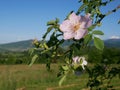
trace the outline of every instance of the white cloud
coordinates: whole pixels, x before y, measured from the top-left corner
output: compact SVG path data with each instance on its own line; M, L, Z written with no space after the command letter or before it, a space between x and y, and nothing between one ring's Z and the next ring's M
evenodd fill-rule
M120 36L114 36L116 35L112 36L111 35L110 39L120 39Z

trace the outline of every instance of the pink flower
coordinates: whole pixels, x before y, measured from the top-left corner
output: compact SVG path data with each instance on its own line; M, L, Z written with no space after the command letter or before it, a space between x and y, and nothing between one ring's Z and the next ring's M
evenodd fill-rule
M72 13L67 20L63 21L64 22L60 25L60 29L63 33L63 36L65 40L74 38L75 39L80 39L84 37L87 33L87 28L91 26L92 24L92 19L90 19L90 14L88 14L84 16L78 16L74 13Z
M83 70L85 69L84 66L87 65L87 60L86 62L85 57L81 57L77 56L75 57L73 57L73 64L78 64L82 66Z

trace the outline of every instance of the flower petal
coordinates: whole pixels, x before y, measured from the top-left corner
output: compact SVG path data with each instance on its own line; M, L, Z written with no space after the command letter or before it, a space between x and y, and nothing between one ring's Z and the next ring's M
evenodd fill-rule
M83 69L84 70L85 70L84 65L81 65Z
M65 40L72 39L74 37L75 33L71 31L67 32L64 32L63 36Z
M92 24L92 19L90 18L91 14L90 15L89 13L85 15L85 17L87 21L86 26L87 28L91 26Z
M87 31L86 29L81 29L77 31L76 32L74 38L76 39L80 39L84 37L86 35Z
M72 58L74 63L76 63L77 65L79 58L79 56L74 57Z
M89 13L88 12L85 16L85 17L90 19L91 14Z
M92 25L92 20L89 20L86 25L87 29L88 28Z
M71 25L70 20L67 20L63 21L64 22L60 25L60 29L63 33L64 32L71 30L72 26Z
M84 28L82 29L86 28L86 20L84 16L81 16L80 20L81 26L80 24L80 28Z
M81 26L79 27L83 28L87 28L91 26L92 24L92 19L90 18L90 14L85 15L87 16L81 16L80 23L81 21Z
M84 71L84 68L85 70L84 66L87 65L87 60L86 62L85 58L82 58L82 63L81 65Z
M79 24L80 20L80 16L78 16L74 13L72 13L69 17L70 22L74 25Z
M87 61L83 60L83 65L87 65Z

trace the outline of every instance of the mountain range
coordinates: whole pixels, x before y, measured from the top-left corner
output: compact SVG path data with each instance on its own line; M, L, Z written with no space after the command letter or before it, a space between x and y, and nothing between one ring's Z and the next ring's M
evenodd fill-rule
M33 43L32 45L33 40L23 40L25 41L13 42L4 44L0 44L0 52L5 51L23 51L28 50L28 49L33 47ZM104 40L104 43L106 47L113 47L120 48L120 39L107 39L109 40ZM64 47L68 46L71 42L66 41L63 45L63 47Z
M14 42L4 44L0 44L0 52L5 51L23 51L28 50L28 49L33 47L32 42L34 40L26 40L22 41Z
M104 43L106 47L115 47L120 48L120 39L107 39L109 40L104 40Z

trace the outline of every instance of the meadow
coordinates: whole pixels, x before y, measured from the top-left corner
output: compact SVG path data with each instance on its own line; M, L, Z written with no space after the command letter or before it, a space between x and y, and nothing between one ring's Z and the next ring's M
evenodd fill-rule
M85 73L79 76L73 75L72 74L68 76L66 80L61 87L59 86L58 85L59 79L61 78L57 78L58 69L58 65L54 64L51 65L51 71L47 71L46 68L45 64L35 64L31 67L30 67L27 65L0 65L0 90L90 90L86 88L87 79L88 75ZM120 82L118 77L117 77L113 79L112 83L115 87L115 90L120 90Z

